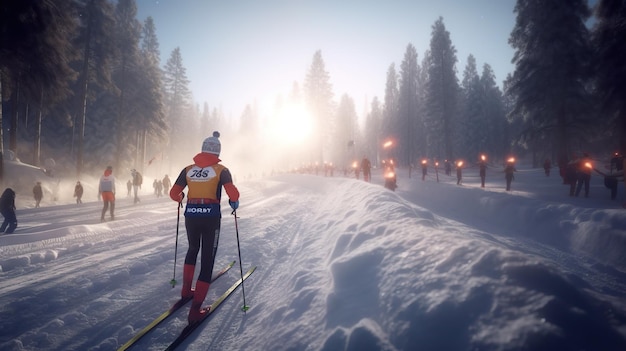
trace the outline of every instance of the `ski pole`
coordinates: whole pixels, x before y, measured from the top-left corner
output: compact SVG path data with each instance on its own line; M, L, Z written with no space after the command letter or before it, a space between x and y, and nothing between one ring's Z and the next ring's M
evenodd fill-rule
M172 281L171 279L170 283L172 286L172 288L174 288L176 284L175 274L177 262L177 253L178 241L179 231L180 213L180 209L182 206L182 202L180 202L177 206L177 218L176 233L175 252L174 267L174 271Z
M246 312L249 308L250 307L246 305L245 294L244 282L243 275L242 263L241 256L240 245L237 220L236 210L233 210L231 214L234 216L237 242L239 261L241 280L242 280L241 287L242 285L243 302L242 311Z

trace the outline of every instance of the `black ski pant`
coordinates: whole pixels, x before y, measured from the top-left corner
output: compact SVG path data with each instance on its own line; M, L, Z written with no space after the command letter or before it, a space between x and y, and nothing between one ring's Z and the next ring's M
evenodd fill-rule
M185 264L196 266L197 256L201 249L201 268L198 280L206 282L210 282L214 265L214 262L218 246L221 221L221 217L185 217L185 224L189 245L185 260Z

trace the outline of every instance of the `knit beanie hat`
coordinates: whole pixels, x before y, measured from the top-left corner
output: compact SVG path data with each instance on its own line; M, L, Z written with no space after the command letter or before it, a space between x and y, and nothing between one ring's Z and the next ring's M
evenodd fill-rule
M204 140L202 146L202 152L207 153L213 154L219 156L221 149L221 145L219 139L220 134L218 131L214 131L212 137L209 137Z

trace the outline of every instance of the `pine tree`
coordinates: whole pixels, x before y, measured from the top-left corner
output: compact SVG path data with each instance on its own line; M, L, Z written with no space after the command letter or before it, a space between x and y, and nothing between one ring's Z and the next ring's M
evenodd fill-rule
M364 146L365 148L365 153L370 156L373 165L377 165L379 160L379 153L383 136L381 129L381 127L383 112L382 107L377 97L373 97L370 111L367 115L364 134L365 140Z
M325 150L327 150L330 142L330 136L332 132L332 123L331 119L333 107L332 102L333 97L332 86L330 83L329 74L326 70L321 51L319 50L314 54L312 63L305 79L305 100L310 110L314 120L315 126L314 130L316 142L311 154L311 162L324 162L325 156Z
M423 124L418 113L418 85L419 67L417 62L418 56L415 48L412 44L408 44L405 53L404 58L401 64L400 77L400 83L398 99L398 109L395 134L399 139L398 148L399 163L410 167L416 154L417 133L418 129L423 129ZM418 150L424 154L426 150Z
M457 121L457 98L459 86L456 74L456 50L451 41L449 32L445 28L441 16L432 27L432 31L429 52L428 79L426 85L426 107L427 111L426 122L431 151L437 155L442 155L451 160L454 155L455 130Z
M345 94L342 96L337 109L337 113L335 118L336 122L336 128L333 135L333 155L336 155L335 160L338 160L339 164L346 166L351 164L352 161L358 160L357 149L360 144L359 132L357 122L357 116L354 101L349 95Z
M77 139L76 162L76 168L77 178L82 174L85 149L85 139L89 102L95 100L96 90L113 89L113 85L111 81L112 62L117 54L117 49L114 45L114 40L110 30L114 25L115 21L113 16L114 8L108 0L86 0L77 2L78 12L80 20L79 25L79 31L74 44L80 51L79 60L80 72L77 90L77 108L75 116L75 129L72 140L72 151L74 151L74 135ZM108 112L98 108L90 117L92 121L101 121L100 116L108 116ZM104 139L96 137L92 137L89 142L93 143L108 142L109 138ZM107 149L106 145L97 145L100 152ZM103 132L101 127L93 129L98 132Z
M477 70L476 61L473 55L469 54L461 85L463 95L460 103L462 107L460 126L463 131L459 136L461 149L463 153L459 156L470 159L474 159L481 152L487 151L485 143L485 136L480 134L486 133L484 98L484 91Z
M168 127L165 117L164 106L164 101L162 81L162 73L159 65L160 59L159 46L154 23L151 17L148 16L143 27L141 44L140 59L141 64L138 68L138 79L137 102L140 107L136 112L135 118L138 122L137 127L138 138L142 141L139 145L138 154L135 158L139 164L145 164L146 155L163 155L163 153L168 141L167 137Z
M598 20L593 30L593 39L596 62L596 93L599 97L603 114L606 118L606 123L610 130L615 130L621 155L626 154L626 83L626 27L626 2L619 0L600 0L595 11Z
M141 23L136 19L137 11L135 0L119 0L115 11L116 23L115 37L120 56L114 67L114 81L118 90L116 109L116 120L114 126L115 146L116 150L114 164L115 168L121 166L123 160L134 159L129 168L136 168L143 173L143 159L145 155L140 150L145 144L145 134L140 131L145 121L140 115L144 107L140 105L140 98L141 66L139 52L139 42L141 34Z
M189 82L183 62L180 48L176 47L172 52L164 67L163 76L163 82L165 94L165 109L166 117L169 127L169 138L173 143L176 142L180 144L179 146L186 144L184 135L189 131L188 127L190 120L186 114L192 99L191 93L188 86ZM174 145L170 144L170 154L174 152L172 149Z
M0 6L0 82L0 96L10 95L12 104L11 115L11 127L9 137L9 149L17 154L17 143L18 111L19 105L33 105L38 107L35 129L35 144L33 156L35 163L39 163L41 121L45 108L50 107L51 104L64 98L69 94L68 85L75 75L68 63L73 54L68 38L74 33L75 24L72 15L71 2L66 0L53 1L21 1L3 2ZM0 181L2 179L3 161L3 137L0 131ZM2 129L2 112L0 107L0 130Z
M513 113L524 117L525 128L522 132L522 137L527 140L541 139L545 136L556 138L557 160L560 167L565 168L573 138L580 142L585 139L585 132L590 125L591 108L588 90L590 53L589 40L589 32L585 24L590 14L586 0L561 1L557 0L536 1L532 0L518 0L514 11L517 15L515 26L508 41L516 51L512 61L515 65L515 70L509 91L515 97L516 103Z
M395 64L391 63L387 71L383 112L381 124L382 136L384 142L392 141L396 144L398 137L395 133L396 127L394 125L397 119L398 107L398 99L399 95L398 88L398 76L395 69ZM383 157L387 158L390 157L395 156L395 147L389 146L384 152Z

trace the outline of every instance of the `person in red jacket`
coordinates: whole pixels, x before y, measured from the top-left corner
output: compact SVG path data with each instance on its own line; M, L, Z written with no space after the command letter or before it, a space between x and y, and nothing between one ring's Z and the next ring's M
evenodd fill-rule
M220 134L216 131L213 136L205 139L202 145L202 151L193 158L194 163L184 168L180 173L169 193L170 198L177 202L182 203L184 196L183 191L187 186L188 190L186 207L184 212L186 229L189 246L185 259L181 297L193 297L192 303L188 318L190 324L199 320L206 311L201 308L209 288L218 245L221 222L221 211L220 204L222 187L226 190L231 208L235 211L239 205L239 192L233 183L231 173L224 165L220 164L219 156L221 149L219 138ZM193 291L192 284L198 252L202 249L200 274Z

